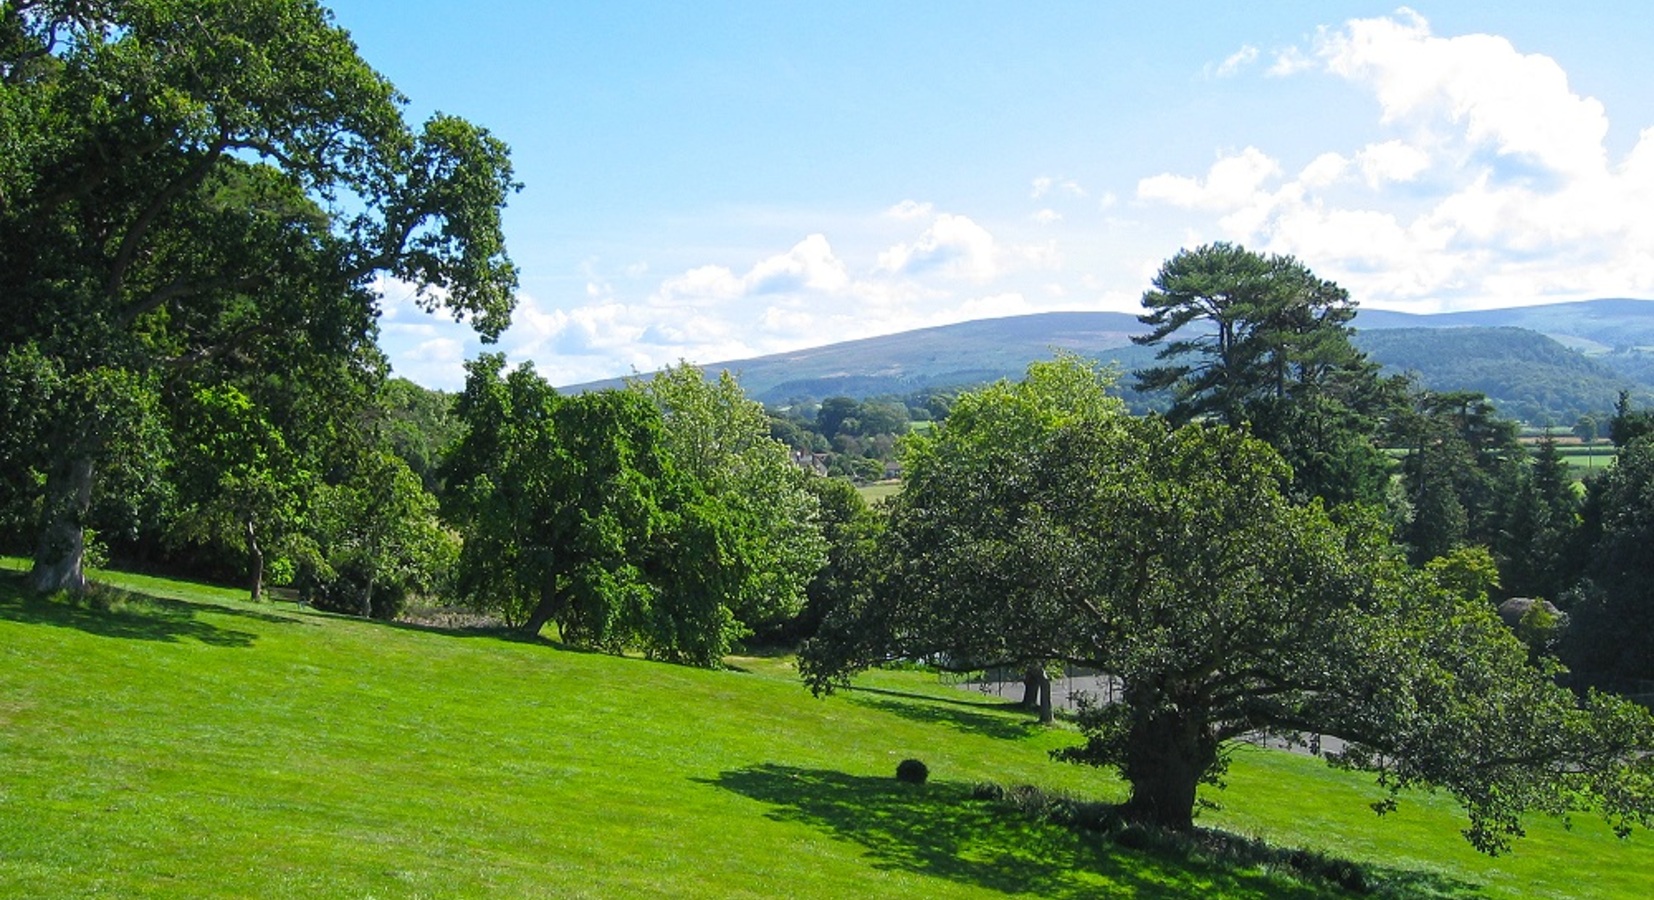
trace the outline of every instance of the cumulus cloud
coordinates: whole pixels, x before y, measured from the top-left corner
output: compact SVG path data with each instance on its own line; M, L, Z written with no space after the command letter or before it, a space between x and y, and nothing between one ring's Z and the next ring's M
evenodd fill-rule
M1180 207L1219 210L1243 205L1259 198L1266 182L1280 174L1280 165L1257 148L1247 147L1238 154L1223 156L1213 164L1204 178L1194 178L1169 174L1163 174L1143 179L1138 186L1139 199L1162 201Z
M862 337L985 317L1072 307L1061 287L1036 274L1056 269L1062 260L1055 241L1003 242L970 217L909 200L862 222L870 234L886 231L896 222L907 239L862 248L853 258L840 257L824 234L810 234L784 251L759 256L747 267L711 264L687 268L629 296L621 281L612 282L595 267L581 269L582 283L593 287L571 305L555 306L526 295L520 297L514 324L500 344L512 363L529 360L554 384L574 384L622 375L629 368L647 372L683 359L710 364ZM1030 280L1027 290L1007 283L1021 273Z
M1654 196L1654 129L1645 130L1633 151L1615 164L1603 144L1610 124L1602 103L1574 92L1563 69L1552 58L1522 51L1494 35L1437 36L1419 14L1404 9L1391 17L1355 20L1320 32L1310 46L1281 52L1272 71L1284 75L1313 67L1370 94L1378 103L1378 125L1394 136L1355 147L1329 147L1291 175L1262 148L1223 153L1204 174L1161 173L1138 182L1139 201L1210 214L1222 236L1262 249L1296 254L1318 270L1343 281L1366 302L1430 309L1482 301L1517 302L1654 291L1654 228L1645 212Z
M1328 71L1371 89L1378 99L1385 123L1412 122L1436 131L1449 126L1473 146L1566 176L1588 175L1601 170L1607 161L1603 144L1609 125L1603 105L1593 98L1581 97L1570 89L1565 71L1549 56L1521 53L1503 37L1481 34L1444 38L1433 35L1425 18L1405 8L1394 18L1353 20L1344 29L1322 32L1315 52Z
M1369 187L1378 188L1389 182L1410 182L1430 166L1430 157L1422 150L1397 140L1367 146L1356 154L1355 161Z
M945 213L936 216L931 225L915 241L894 245L879 255L878 268L885 272L907 275L921 275L934 272L949 277L986 281L1000 272L999 253L992 234L966 216Z
M1050 225L1061 221L1063 217L1061 213L1053 209L1048 208L1044 208L1035 212L1032 217L1035 222L1042 225Z

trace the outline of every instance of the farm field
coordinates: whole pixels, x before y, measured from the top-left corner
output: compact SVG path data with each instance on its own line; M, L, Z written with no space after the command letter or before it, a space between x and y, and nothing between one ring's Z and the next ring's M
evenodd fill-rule
M1073 731L1032 727L1022 715L917 671L875 672L825 701L810 697L785 658L731 658L728 671L705 671L587 653L495 634L365 622L281 604L247 604L238 590L103 572L102 610L24 594L20 560L0 560L0 897L615 897L992 897L1312 897L1344 894L1259 868L1129 849L971 797L975 783L1028 784L1102 801L1123 799L1121 784L1103 772L1050 761L1048 751L1078 740ZM1645 897L1654 880L1654 835L1618 842L1598 820L1580 816L1572 829L1538 818L1508 857L1481 857L1456 834L1463 823L1446 798L1420 794L1381 820L1365 806L1380 795L1368 780L1289 753L1242 748L1206 825L1365 863L1381 897ZM904 786L890 776L907 756L929 764L930 784Z
M901 481L881 481L859 486L856 490L869 505L901 492Z

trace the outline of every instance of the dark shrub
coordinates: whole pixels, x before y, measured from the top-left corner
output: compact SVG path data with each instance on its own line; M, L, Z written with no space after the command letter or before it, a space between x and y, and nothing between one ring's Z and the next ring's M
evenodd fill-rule
M924 784L928 778L928 767L919 760L909 758L900 762L897 767L896 776L899 781L916 784Z

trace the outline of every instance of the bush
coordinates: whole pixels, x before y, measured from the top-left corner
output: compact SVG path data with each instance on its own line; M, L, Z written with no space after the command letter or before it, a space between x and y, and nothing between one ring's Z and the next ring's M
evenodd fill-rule
M915 784L924 784L928 778L928 768L922 761L912 758L903 760L897 765L896 778L900 781Z

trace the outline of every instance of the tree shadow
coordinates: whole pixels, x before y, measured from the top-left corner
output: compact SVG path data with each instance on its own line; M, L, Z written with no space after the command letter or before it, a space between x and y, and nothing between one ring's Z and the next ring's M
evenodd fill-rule
M1274 878L1258 870L1239 870L1197 859L1167 859L1111 844L1100 834L1083 832L1017 815L991 801L973 798L970 787L955 783L904 784L891 778L859 777L833 771L768 764L725 772L711 780L697 780L773 806L769 819L806 824L864 848L874 867L942 878L1006 893L1022 893L1052 898L1111 897L1170 898L1210 896L1299 900L1348 894Z
M1039 731L1037 722L998 715L982 710L1008 707L985 707L981 704L934 698L918 695L859 688L845 694L851 702L920 723L941 725L963 732L1010 740L1026 737ZM903 698L868 696L863 694L888 694Z
M0 578L0 618L25 624L70 628L94 635L119 639L176 642L191 640L220 647L251 647L257 637L253 633L218 626L197 618L200 611L295 624L298 620L256 612L120 592L102 588L83 599L39 595L25 588L22 575L8 574Z

